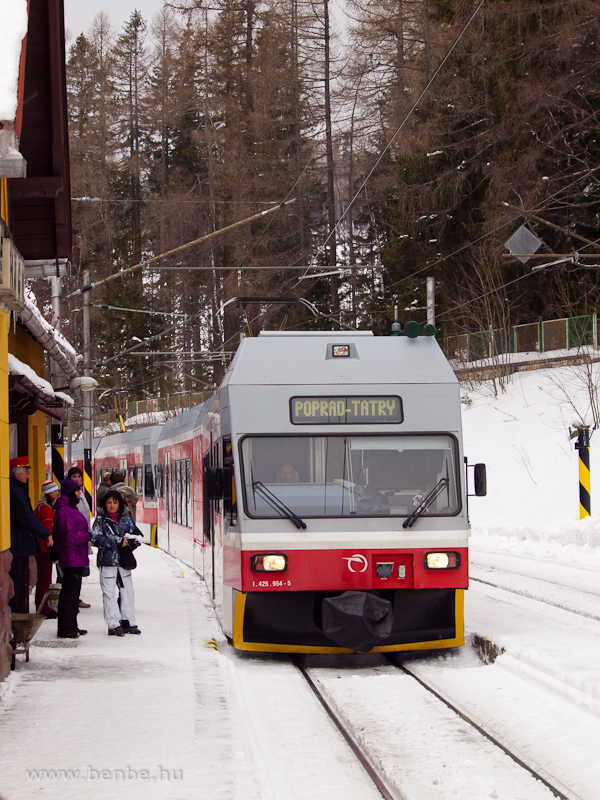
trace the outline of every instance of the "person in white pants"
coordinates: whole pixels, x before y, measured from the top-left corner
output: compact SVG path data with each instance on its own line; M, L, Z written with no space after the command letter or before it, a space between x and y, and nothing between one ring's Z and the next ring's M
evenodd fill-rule
M131 571L120 563L128 564L132 558L131 551L142 543L143 538L135 532L135 525L125 513L125 503L121 494L115 490L109 490L102 499L101 509L93 525L91 542L99 549L97 561L103 598L104 617L108 627L109 635L123 637L126 633L141 634L140 630L136 623L135 612L135 599ZM120 608L116 596L117 583L121 591L120 598Z
M103 596L104 619L108 626L110 635L122 636L126 633L142 633L136 624L135 613L135 598L131 570L127 570L121 567L109 567L100 567L100 585ZM120 608L116 597L117 575L120 575Z

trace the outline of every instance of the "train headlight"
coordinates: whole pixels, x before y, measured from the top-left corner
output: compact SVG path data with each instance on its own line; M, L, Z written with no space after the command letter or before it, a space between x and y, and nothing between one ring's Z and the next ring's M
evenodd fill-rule
M287 571L288 565L287 555L280 553L265 553L261 554L256 554L251 557L251 569L257 572L283 572Z
M432 570L451 569L457 569L461 565L460 553L453 551L443 551L439 552L430 552L425 554L425 567Z

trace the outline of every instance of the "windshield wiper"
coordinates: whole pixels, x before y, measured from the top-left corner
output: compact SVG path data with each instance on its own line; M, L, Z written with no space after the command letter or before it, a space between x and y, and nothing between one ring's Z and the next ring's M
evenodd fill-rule
M446 477L442 477L435 486L426 496L416 508L403 523L403 528L412 527L414 523L432 504L443 490L449 483L449 479Z
M287 506L269 489L261 481L253 481L252 486L263 498L280 516L284 516L294 523L298 529L307 529L306 523Z

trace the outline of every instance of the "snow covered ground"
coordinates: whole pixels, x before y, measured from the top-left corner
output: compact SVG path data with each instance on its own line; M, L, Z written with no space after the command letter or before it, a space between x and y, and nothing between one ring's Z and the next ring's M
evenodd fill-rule
M495 396L490 381L470 391L463 390L463 429L466 454L470 463L485 462L488 470L488 495L485 499L473 498L470 503L470 513L473 530L471 545L475 548L515 552L535 558L547 558L576 565L600 568L600 514L594 514L594 507L600 512L600 432L592 435L590 447L592 516L580 522L578 456L569 433L577 423L593 424L592 404L598 404L599 398L595 396L600 386L600 365L594 365L592 373L584 366L549 369L518 373L510 377L506 388Z
M285 658L266 665L257 660L238 659L224 642L198 576L162 552L146 547L137 550L138 566L134 577L137 616L142 636L109 637L103 620L97 570L84 582L83 596L93 607L80 611L79 624L89 632L75 642L56 639L55 621L44 621L32 647L29 665L20 656L17 668L0 688L0 795L3 800L28 800L33 797L66 798L210 798L215 800L335 797L338 790L346 797L376 800L377 794L341 737L332 736L331 725L298 673Z
M262 658L234 655L221 635L200 581L190 570L155 549L143 548L135 576L140 637L108 638L103 621L96 571L85 582L84 595L93 607L80 613L80 624L90 632L71 647L56 647L54 622L43 623L28 664L19 656L17 669L0 688L0 797L4 800L38 797L208 798L239 800L282 798L367 800L378 795L298 674L285 657ZM472 583L466 597L467 637L487 637L504 654L484 666L470 646L445 654L419 654L406 664L519 754L568 797L597 800L600 777L600 462L600 432L591 437L592 517L579 521L578 460L568 429L575 419L588 421L590 400L583 367L518 373L497 397L488 384L463 392L465 451L470 463L485 462L488 468L488 497L470 499ZM395 796L421 800L440 798L535 800L553 795L452 713L444 710L410 678L376 657L337 661L308 660L311 674L380 767Z

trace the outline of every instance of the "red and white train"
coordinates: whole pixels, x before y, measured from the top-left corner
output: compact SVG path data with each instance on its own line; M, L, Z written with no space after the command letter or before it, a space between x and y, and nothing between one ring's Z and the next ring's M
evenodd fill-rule
M459 383L433 336L376 337L367 332L271 333L243 340L218 392L208 401L158 426L106 437L95 451L95 477L109 467L125 468L144 498L137 511L150 541L195 568L205 578L226 635L239 650L325 653L427 649L457 646L464 642L463 594L468 585L467 473L462 447ZM485 494L485 467L474 464L475 494Z
M155 467L157 463L157 443L162 429L160 425L138 428L102 438L93 453L94 491L94 508L95 506L95 488L100 484L103 473L117 471L123 474L128 485L137 491L140 498L136 506L136 525L144 535L147 542L154 543L156 539L158 511L158 499L155 488Z

